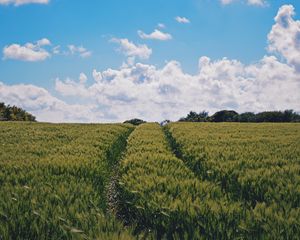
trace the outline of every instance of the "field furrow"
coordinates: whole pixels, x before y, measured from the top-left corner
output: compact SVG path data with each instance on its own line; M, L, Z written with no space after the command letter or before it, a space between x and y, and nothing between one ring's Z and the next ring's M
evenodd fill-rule
M246 213L242 211L243 209L241 203L229 201L222 193L221 188L215 183L197 179L193 172L179 159L174 156L171 152L164 134L162 130L158 124L143 124L135 129L129 138L125 158L121 163L119 188L121 192L124 214L132 224L137 224L136 232L147 230L153 232L153 237L158 238L165 237L169 238L190 239L230 239L237 238L242 235L241 225Z

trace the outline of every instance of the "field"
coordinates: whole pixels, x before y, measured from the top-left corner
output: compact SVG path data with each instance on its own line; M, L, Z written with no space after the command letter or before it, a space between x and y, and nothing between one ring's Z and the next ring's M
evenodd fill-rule
M123 226L107 213L106 208L105 186L109 179L111 170L118 156L125 147L126 139L133 127L126 125L61 125L17 123L0 123L0 149L0 239L82 239L87 238L92 239L121 238L125 239L131 235L125 231Z
M92 125L27 123L0 123L0 239L197 239L297 239L300 234L300 125L296 124L182 123L172 123L162 127L155 123L148 123L135 127L129 124L96 124Z
M251 235L255 238L274 239L297 239L300 235L300 128L299 124L192 124L186 123L184 124L172 124L168 126L168 136L175 152L195 174L199 179L215 183L222 188L223 195L227 195L231 202L238 201L242 203L241 211L246 213L239 226L239 231L243 237Z

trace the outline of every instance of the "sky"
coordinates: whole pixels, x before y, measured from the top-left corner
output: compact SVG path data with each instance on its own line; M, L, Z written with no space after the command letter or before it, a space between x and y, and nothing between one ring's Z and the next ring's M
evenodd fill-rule
M163 0L141 1L131 0L0 0L0 102L21 107L35 115L38 121L55 122L119 122L133 118L141 118L148 121L176 120L185 115L190 111L207 111L211 114L222 109L236 110L237 112L293 109L300 112L300 0Z

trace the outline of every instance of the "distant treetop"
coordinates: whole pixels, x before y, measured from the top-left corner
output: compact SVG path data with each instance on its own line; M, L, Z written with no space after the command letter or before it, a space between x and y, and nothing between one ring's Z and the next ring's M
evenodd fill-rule
M239 115L236 111L230 110L223 110L218 112L217 112L211 117L211 121L216 122L236 122L240 119L238 119Z
M195 113L197 112L190 111L190 113L185 117L180 119L179 121L197 122L207 122L209 117L208 114L208 112L204 111L203 111L199 113Z
M36 117L22 109L16 106L5 105L4 103L0 103L0 121L36 121Z
M128 120L123 123L129 123L135 125L139 125L147 122L140 119L135 118L135 119Z

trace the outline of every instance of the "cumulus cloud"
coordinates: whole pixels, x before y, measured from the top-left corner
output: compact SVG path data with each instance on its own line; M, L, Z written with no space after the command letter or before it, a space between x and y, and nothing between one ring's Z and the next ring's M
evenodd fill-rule
M80 85L81 84L85 84L88 78L87 77L84 73L80 73L79 78Z
M101 79L90 86L84 86L68 79L64 81L58 81L55 88L61 95L81 98L91 103L105 106L107 116L114 116L120 121L134 117L139 117L152 121L162 120L167 118L175 120L184 115L191 110L199 111L205 109L212 112L228 108L240 111L252 111L275 110L289 108L300 109L300 97L298 93L300 86L300 78L291 66L280 62L275 56L266 56L256 64L245 65L236 60L224 59L213 61L207 57L200 57L199 62L199 73L192 75L184 72L179 62L173 61L168 62L165 66L159 69L152 65L137 63L133 66L117 69L109 69L101 73Z
M35 44L31 43L27 43L23 46L19 44L12 44L3 48L3 51L4 59L11 59L18 60L35 62L36 61L42 61L50 57L52 55L45 49L41 47L49 45L52 43L47 39L45 38L40 40Z
M273 25L272 29L268 36L269 46L269 51L277 53L285 58L288 63L295 66L298 71L300 71L300 21L293 19L295 12L293 5L285 5L280 8L276 17L275 18L275 25Z
M12 4L16 6L18 6L28 4L34 3L37 4L47 4L51 1L49 0L0 0L0 5L7 5Z
M87 58L91 56L92 54L93 53L82 46L76 46L72 44L73 45L68 45L69 52L66 54L77 55L78 55L83 58Z
M0 99L5 102L12 105L16 105L22 107L36 116L38 121L53 122L96 122L102 118L104 122L103 114L99 111L97 106L85 104L86 105L74 104L69 104L51 95L46 89L32 85L26 85L22 84L14 85L6 85L0 82Z
M93 79L97 82L101 81L102 80L102 76L101 72L98 72L95 68L92 73Z
M171 34L167 33L165 33L157 29L155 29L152 33L148 34L144 33L144 32L139 30L138 33L138 35L141 37L139 38L145 39L160 40L162 41L171 40L172 38Z
M298 63L293 56L299 53L299 48L289 49L293 38L288 36L284 38L279 34L272 34L277 25L280 30L293 29L298 26L297 21L292 19L293 11L288 5L280 9L269 37L273 36L269 46L277 55L266 55L258 62L251 64L244 64L237 60L224 58L217 60L212 60L206 56L199 57L199 71L195 74L186 73L182 68L180 63L176 61L170 61L160 68L150 64L134 63L123 65L117 69L108 69L104 71L93 70L92 75L95 81L88 85L86 75L81 74L78 80L66 79L56 79L55 88L57 97L53 97L47 90L30 85L17 85L9 86L0 83L0 99L9 104L16 104L29 110L38 117L38 120L55 121L78 121L93 122L110 121L117 122L136 117L151 121L158 121L166 119L176 120L185 115L191 110L198 111L207 110L211 113L223 109L233 109L240 112L248 111L283 110L287 108L300 111L300 76L296 67ZM275 42L287 40L285 45L289 50L283 49ZM66 103L68 98L77 99L78 105ZM285 35L292 34L297 35L292 31L286 31ZM137 54L126 54L135 56ZM126 44L130 43L127 39Z
M119 44L120 48L118 50L122 52L125 56L130 57L138 57L141 59L147 59L151 56L152 52L152 48L151 50L147 45L143 44L141 44L135 45L132 41L131 43L128 39L124 39L113 38L111 41Z
M185 24L190 23L190 20L185 17L182 17L178 16L174 19L179 23L181 23Z
M51 51L53 55L61 55L65 56L76 55L82 58L89 58L93 53L82 46L69 45L62 50L60 45L55 46L50 49L49 48L52 44L50 40L45 38L39 40L35 43L27 43L23 45L17 44L13 44L3 47L3 59L12 59L17 60L28 61L32 62L45 60L51 56Z
M37 43L38 46L46 46L51 45L51 43L49 39L45 38L38 40Z

